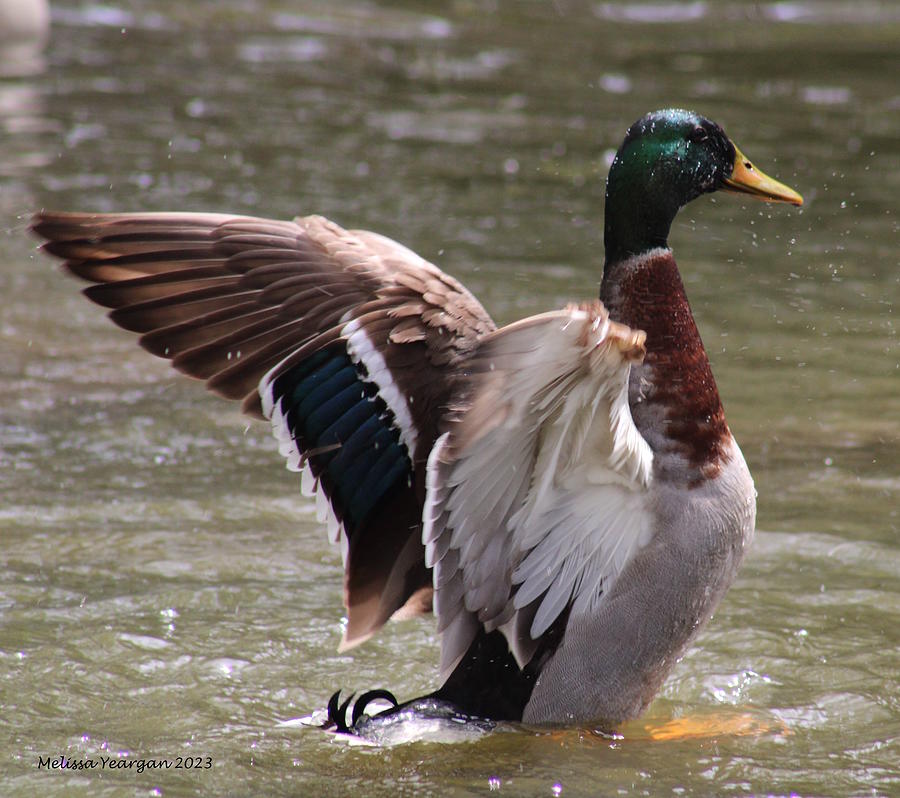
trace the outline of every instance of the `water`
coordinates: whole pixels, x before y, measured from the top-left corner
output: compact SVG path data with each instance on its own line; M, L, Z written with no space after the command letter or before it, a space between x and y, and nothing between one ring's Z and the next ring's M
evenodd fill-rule
M900 793L900 591L900 413L896 305L900 293L896 198L900 189L900 93L896 81L900 17L894 4L878 2L453 4L436 16L436 5L241 1L185 4L161 1L114 6L56 2L45 71L0 80L0 212L5 233L0 288L0 492L0 676L2 792L19 795L363 794L420 795L752 794L889 795ZM227 210L279 217L314 212L397 238L465 281L500 323L596 294L599 275L603 178L626 127L645 111L667 105L689 105L722 123L750 158L806 196L802 212L721 195L693 203L675 222L672 239L727 410L759 488L759 537L733 590L645 716L615 741L582 732L501 731L473 741L360 749L285 722L322 707L333 689L388 686L404 699L436 685L437 641L429 619L390 626L365 646L340 655L340 562L264 428L138 350L128 334L113 328L25 237L25 219L34 208ZM77 758L209 757L210 769L51 772L37 769L40 756ZM695 718L719 731L666 740L667 723Z

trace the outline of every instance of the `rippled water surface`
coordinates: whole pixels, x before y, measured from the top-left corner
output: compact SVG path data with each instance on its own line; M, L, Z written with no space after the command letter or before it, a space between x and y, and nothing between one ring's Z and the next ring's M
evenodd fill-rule
M182 3L160 1L111 4L56 2L45 64L0 80L0 314L0 793L20 795L459 795L726 794L900 795L900 390L896 307L900 292L897 204L900 188L900 11L889 2L494 3L462 0L450 4L241 0ZM500 323L596 294L601 258L603 182L612 155L629 123L648 110L671 105L691 106L722 123L748 156L806 196L802 212L719 195L693 203L676 221L671 238L737 439L758 482L760 533L738 581L647 714L615 741L576 731L550 734L511 729L462 743L414 743L382 750L351 747L321 733L282 724L322 706L333 689L390 686L404 699L436 686L436 637L429 619L393 625L363 647L340 655L340 562L265 429L142 352L35 249L24 229L32 209L228 210L276 217L315 212L395 237L464 280ZM63 754L75 759L210 757L209 770L48 772L38 759ZM697 733L669 738L672 720L691 719Z

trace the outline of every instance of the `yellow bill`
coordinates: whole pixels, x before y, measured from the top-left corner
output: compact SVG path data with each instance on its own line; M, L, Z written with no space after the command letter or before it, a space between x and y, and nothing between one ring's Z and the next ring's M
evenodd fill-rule
M724 181L723 190L736 193L747 194L765 201L790 203L799 206L803 204L803 197L794 190L774 179L769 177L759 170L743 155L735 145L735 154L733 170L731 176Z

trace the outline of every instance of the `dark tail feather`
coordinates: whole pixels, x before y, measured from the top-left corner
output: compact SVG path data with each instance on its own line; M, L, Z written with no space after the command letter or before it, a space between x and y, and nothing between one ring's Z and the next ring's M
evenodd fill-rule
M366 707L375 700L387 700L392 706L384 711L388 712L398 707L399 703L395 696L388 690L380 689L374 689L364 693L354 702L355 694L351 694L349 698L342 702L340 700L341 691L339 690L333 694L329 700L327 708L327 719L321 728L326 729L334 729L335 733L350 734L355 734L357 722L364 716ZM353 704L350 723L347 722L347 713L351 704Z
M451 704L467 715L495 720L520 721L525 707L531 695L537 675L531 668L520 669L508 646L506 639L500 631L486 632L481 629L464 657L442 687L427 697Z
M361 695L354 705L352 715L352 727L355 727L357 723L364 714L366 706L373 701L381 699L392 703L391 709L398 707L399 703L395 696L389 691L384 689L373 689Z
M346 715L348 707L352 702L355 694L351 694L349 698L342 703L339 703L341 690L337 690L329 700L327 710L327 719L322 728L330 729L333 725L336 732L349 734L353 733L346 723Z
M463 719L501 721L519 721L533 689L538 670L529 666L521 670L509 650L506 640L498 630L490 633L481 630L460 663L441 688L432 693L401 704L389 690L375 689L361 694L354 704L354 694L341 703L341 691L332 695L328 703L327 720L322 727L342 734L357 735L362 731L361 721L368 725L370 717L385 720L399 712L410 711L425 716L442 716L451 711ZM366 707L375 700L386 700L392 706L371 716L365 714ZM351 703L354 707L347 718Z

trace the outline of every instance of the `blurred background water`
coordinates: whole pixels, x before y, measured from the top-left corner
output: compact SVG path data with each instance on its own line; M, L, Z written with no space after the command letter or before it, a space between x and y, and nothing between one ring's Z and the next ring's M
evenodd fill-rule
M32 62L17 54L0 79L0 725L0 792L12 795L469 795L496 791L517 795L900 795L900 505L897 200L900 183L900 8L897 3L841 0L766 2L399 2L255 0L133 3L54 2L47 49L38 28ZM403 699L436 686L437 641L430 619L392 625L365 646L340 655L340 562L265 429L142 352L39 253L24 228L32 210L217 210L287 218L313 212L396 238L464 281L500 323L597 294L602 258L602 200L608 164L628 125L648 109L689 106L720 122L750 158L806 196L800 211L719 195L694 203L677 218L671 238L727 410L759 488L759 537L734 588L648 712L616 741L582 733L499 732L469 744L413 744L374 752L280 723L321 708L334 688L390 687ZM38 770L39 756L211 757L210 770L82 773ZM734 720L735 731L667 741L651 730L688 716Z

